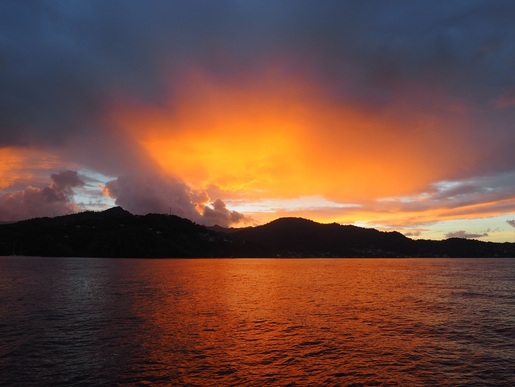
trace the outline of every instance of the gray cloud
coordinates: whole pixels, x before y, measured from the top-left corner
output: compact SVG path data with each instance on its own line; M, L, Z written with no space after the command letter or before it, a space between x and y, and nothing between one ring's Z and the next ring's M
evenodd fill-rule
M379 202L374 204L374 210L389 212L393 210L407 212L421 213L433 209L441 209L449 216L461 216L465 214L470 206L486 203L473 210L475 214L487 216L491 216L502 213L513 212L515 208L515 172L476 177L450 182L440 182L429 187L421 194L417 194L411 197L395 198L397 200ZM413 225L428 223L428 219L420 219L417 214L409 223ZM432 219L429 223L436 221ZM408 218L403 221L408 222Z
M437 200L463 200L463 198L479 195L485 192L485 188L478 186L466 182L448 189L442 189L432 197Z
M460 238L471 239L475 239L488 236L489 234L485 232L483 233L470 233L463 230L459 230L459 231L452 232L445 234L446 239L447 238Z
M71 193L73 187L82 186L84 185L84 180L78 175L77 171L67 170L68 171L63 171L59 173L55 173L51 174L52 183L52 187L57 191L65 193Z
M243 215L243 214L227 209L226 204L222 200L218 199L212 203L212 207L207 206L204 208L203 217L210 224L217 224L223 226L229 226L235 224L248 222L250 220Z
M0 221L14 221L36 217L64 215L78 210L77 206L72 202L73 188L83 186L84 182L75 171L68 170L57 173L51 175L52 182L48 185L44 187L35 187L29 186L24 189L4 194L0 196Z
M195 203L192 203L192 194L188 187L181 182L154 175L125 175L107 183L106 188L109 195L114 199L116 204L135 214L160 213L169 213L171 208L173 214L193 220L198 215L195 210Z
M506 221L510 226L515 227L515 220L508 220Z
M106 192L114 199L116 204L135 214L160 213L169 213L192 220L200 224L209 225L231 226L240 223L246 223L251 220L240 213L228 209L223 201L218 199L208 206L209 197L204 191L193 191L183 182L162 176L148 175L127 175L106 183Z
M403 232L404 235L408 237L415 236L420 236L422 232L421 230L415 230L413 231Z

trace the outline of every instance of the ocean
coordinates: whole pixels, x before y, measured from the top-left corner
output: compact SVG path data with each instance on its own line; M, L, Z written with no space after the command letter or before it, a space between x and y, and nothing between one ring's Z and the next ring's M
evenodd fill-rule
M515 259L123 259L12 257L0 257L0 386L102 386L135 385L220 386L515 386Z

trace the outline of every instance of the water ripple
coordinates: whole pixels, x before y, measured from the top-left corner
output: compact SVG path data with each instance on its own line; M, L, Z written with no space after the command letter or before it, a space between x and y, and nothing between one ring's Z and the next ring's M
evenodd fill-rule
M515 386L515 261L501 260L131 260L12 258L0 258L0 305L0 384L6 386L67 385L88 386L160 385L197 386L211 385L332 386L454 386L458 385Z

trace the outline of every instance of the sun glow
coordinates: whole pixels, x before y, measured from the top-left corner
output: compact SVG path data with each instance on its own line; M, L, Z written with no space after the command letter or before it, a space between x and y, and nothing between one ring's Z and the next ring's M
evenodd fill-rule
M445 119L412 108L408 109L401 103L382 110L361 106L355 102L342 103L341 99L330 99L310 77L276 77L270 73L256 78L223 80L198 71L189 73L173 88L173 97L159 107L122 98L113 110L112 118L125 134L131 136L162 170L183 180L196 189L215 187L230 197L236 196L249 200L287 198L319 195L335 202L348 203L391 196L413 194L435 181L448 177L471 160L463 161L462 154L469 150L461 140L464 126L462 121ZM453 125L451 135L448 126Z

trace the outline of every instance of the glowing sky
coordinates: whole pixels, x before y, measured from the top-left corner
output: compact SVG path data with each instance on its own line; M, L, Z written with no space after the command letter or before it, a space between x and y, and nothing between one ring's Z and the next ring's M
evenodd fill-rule
M300 216L316 220L399 231L416 238L441 239L454 236L496 241L515 241L515 26L513 1L273 1L27 1L5 0L0 3L0 222L86 210L101 210L118 204L133 213L170 212L205 225L242 226L264 223L281 216Z

